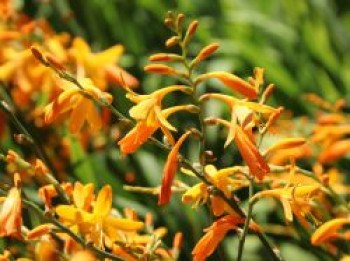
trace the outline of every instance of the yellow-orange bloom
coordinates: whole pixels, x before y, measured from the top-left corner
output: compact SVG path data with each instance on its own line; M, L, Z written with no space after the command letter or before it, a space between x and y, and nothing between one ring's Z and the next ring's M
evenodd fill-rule
M305 212L308 210L308 206L310 206L310 201L316 192L321 188L319 184L313 184L311 185L306 185L276 189L262 191L255 194L253 198L258 199L262 197L274 197L278 199L282 204L284 211L285 218L287 222L291 222L293 219L293 213L298 217L299 221L305 224L304 219Z
M100 191L93 206L92 213L76 207L67 205L59 205L56 209L56 213L64 223L74 227L84 234L89 234L96 245L100 247L103 245L103 239L105 235L113 241L120 238L120 232L133 232L143 228L143 223L124 218L118 218L110 215L112 204L112 189L110 185L106 185Z
M138 83L137 79L127 72L120 67L116 65L123 52L123 46L119 45L112 46L110 48L98 53L92 53L90 48L88 44L80 37L76 37L73 41L73 45L70 51L71 56L75 59L78 67L77 70L79 76L79 72L84 76L91 78L94 84L101 90L105 90L107 86L107 80L111 81L118 85L122 85L122 87L125 83L128 87L133 88L137 87L139 83Z
M206 234L199 240L192 252L193 258L194 261L203 261L207 259L215 250L219 244L223 239L229 230L236 229L238 224L243 224L245 221L245 219L234 215L227 215L215 221L209 228L205 229Z
M83 126L86 121L93 133L99 130L102 124L94 103L91 99L84 97L83 92L87 93L99 101L106 103L112 103L112 96L109 94L101 91L95 87L89 79L85 78L80 82L84 86L84 90L81 90L72 83L61 80L64 86L61 87L65 89L55 101L46 106L44 110L45 116L45 123L49 124L56 120L61 114L70 113L69 126L69 131L72 133L77 133Z
M337 234L337 231L346 224L350 224L350 219L346 218L336 218L326 222L316 229L311 238L311 243L314 245L319 245L331 240L335 238Z
M144 144L148 139L151 136L160 128L169 141L169 143L173 145L175 142L173 137L169 130L163 125L159 119L155 119L154 122L148 123L145 121L139 121L136 125L131 131L127 133L127 135L118 142L118 144L123 155L131 154L138 150L138 148ZM195 106L191 105L182 105L180 106L175 106L161 111L161 115L165 120L172 114L176 112L184 110L184 111L193 112L195 111Z
M149 73L153 73L167 75L175 75L179 73L173 68L169 66L162 64L152 64L144 67L144 71Z
M192 132L188 131L180 137L180 138L176 143L169 154L164 168L162 181L161 188L159 196L158 204L161 205L167 204L170 200L171 196L171 187L177 170L178 162L178 156L179 150L183 143L186 139L191 133Z
M20 190L16 187L10 188L10 190L2 206L0 214L0 235L1 237L5 236L9 236L19 238L21 237L22 214L22 206L21 195Z

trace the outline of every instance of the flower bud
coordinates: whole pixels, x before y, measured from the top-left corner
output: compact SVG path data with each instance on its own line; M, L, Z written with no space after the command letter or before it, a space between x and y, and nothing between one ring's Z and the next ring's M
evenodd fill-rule
M197 56L192 62L190 66L191 68L195 66L212 54L219 48L219 44L214 43L207 46L202 49Z
M165 44L166 47L169 48L179 43L179 39L178 36L174 36L168 39L167 40Z
M191 23L189 26L187 31L183 42L184 46L188 45L189 43L192 39L197 29L199 22L196 20L192 22Z
M173 68L163 64L152 64L144 67L144 71L148 72L149 73L153 73L167 75L172 75L177 74L177 71Z

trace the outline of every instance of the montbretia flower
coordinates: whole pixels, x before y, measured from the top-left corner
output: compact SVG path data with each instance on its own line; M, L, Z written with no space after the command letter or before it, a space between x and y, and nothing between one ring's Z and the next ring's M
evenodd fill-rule
M348 218L336 218L326 222L316 229L312 235L311 240L312 245L316 245L315 246L323 244L335 239L339 238L338 230L342 228L345 224L350 224L350 219Z
M130 91L127 95L127 98L136 104L130 109L129 113L131 117L137 121L144 121L148 125L153 125L158 119L164 127L171 130L176 131L176 128L171 125L164 117L161 112L162 107L161 103L164 97L168 94L175 91L180 91L189 93L193 90L188 87L181 85L173 85L156 91L150 94L146 95L139 95Z
M143 223L129 219L123 218L118 218L111 215L112 201L112 189L110 185L106 185L100 191L94 203L92 212L89 212L77 207L69 205L60 205L56 207L56 212L62 222L76 229L85 235L88 234L92 240L97 246L102 247L103 245L103 239L105 235L114 241L120 238L120 232L135 232L143 227Z
M282 204L284 211L285 218L286 222L293 222L293 213L303 225L308 226L304 216L310 211L310 207L311 199L314 198L316 193L320 191L321 188L319 184L313 184L311 185L305 185L290 187L281 188L269 190L261 191L254 195L253 200L259 199L263 197L273 197L278 199Z
M77 133L83 126L86 121L93 133L99 130L102 124L101 119L95 107L94 101L89 98L84 96L84 93L86 93L95 99L106 104L111 104L113 97L109 94L101 91L95 87L90 79L85 78L80 81L85 90L82 90L70 82L62 80L62 87L64 90L53 102L46 106L44 110L45 116L45 123L49 124L56 120L60 116L67 113L70 113L69 126L69 131L72 133Z
M206 233L197 243L195 247L192 252L193 258L194 261L204 261L213 253L225 236L229 231L237 229L239 224L244 224L245 219L236 215L226 215L216 221L209 227L204 230ZM250 228L254 230L256 229L256 225L252 224L251 223Z
M183 143L186 139L191 133L192 132L188 131L180 137L180 138L176 143L169 154L164 168L162 181L161 188L159 196L158 204L161 205L167 204L170 200L171 194L171 187L177 170L178 164L178 158L179 150Z
M235 135L235 127L238 123L245 129L249 127L253 127L255 125L254 120L254 113L259 113L269 115L271 115L276 109L269 106L253 102L238 99L231 96L226 95L217 93L208 93L210 94L205 94L200 97L200 100L203 101L214 98L223 101L230 106L231 118L229 128L229 133L224 146L228 146L233 140Z
M239 189L248 186L248 182L242 174L242 170L241 167L233 167L225 168L217 170L215 166L211 165L206 165L204 169L204 173L208 179L212 184L223 192L227 198L232 198L232 190ZM182 196L182 202L187 203L193 203L192 207L197 208L199 204L204 204L211 198L211 204L212 210L215 216L219 216L226 212L230 214L234 214L234 210L223 200L219 197L215 195L211 197L208 191L208 188L206 184L202 182L197 184L187 189L187 190ZM189 175L194 176L192 172L182 169L182 173L183 172ZM233 175L236 178L232 178Z
M92 53L90 47L82 38L78 37L73 40L73 45L70 51L71 56L76 60L77 66L77 70L78 76L81 72L83 76L91 78L93 82L98 88L102 90L106 90L107 86L107 80L121 86L126 85L131 88L134 88L138 86L138 80L133 76L124 70L120 67L116 65L123 52L124 48L120 45L116 45L111 47L110 48L98 53Z
M146 121L138 121L135 127L127 133L125 137L124 137L117 143L120 147L122 154L125 155L133 153L138 150L138 148L144 144L148 139L150 137L159 129L163 132L167 139L170 144L174 145L175 143L174 139L171 133L166 126L164 126L160 120L156 118L153 122L149 123ZM197 111L196 107L192 105L179 105L181 106L176 106L162 110L161 113L162 118L167 119L171 115L177 112L182 111L187 111L193 113Z
M21 192L18 187L14 187L10 189L10 190L2 206L0 213L0 237L8 236L17 238L21 238L22 214L22 209Z

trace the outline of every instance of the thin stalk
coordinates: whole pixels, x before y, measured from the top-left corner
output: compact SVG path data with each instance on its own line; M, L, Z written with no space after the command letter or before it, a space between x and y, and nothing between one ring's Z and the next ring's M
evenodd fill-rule
M51 173L55 173L55 169L53 168L51 163L48 157L42 148L40 147L31 134L20 121L12 110L3 101L1 102L0 103L0 107L11 119L19 131L25 135L26 135L29 140L33 146L35 152L40 159L42 159L45 164L49 169ZM48 173L46 173L45 177L46 181L54 186L57 191L59 196L64 203L68 204L70 201L69 199L60 185L58 181L52 174Z
M254 190L254 178L249 178L249 189L248 208L244 226L243 229L243 231L239 241L238 253L237 256L237 261L241 261L242 259L244 246L246 237L248 233L249 226L252 215L253 207L254 203L251 200L252 196L253 198Z

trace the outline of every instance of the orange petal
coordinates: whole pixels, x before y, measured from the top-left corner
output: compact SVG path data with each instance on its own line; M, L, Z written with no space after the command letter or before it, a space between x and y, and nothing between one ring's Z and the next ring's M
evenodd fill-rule
M311 243L314 245L319 245L325 242L331 238L336 234L337 230L341 228L344 224L348 224L350 223L350 219L344 218L336 218L325 223L318 228L316 229L311 238Z
M144 122L140 122L122 139L118 142L118 144L123 155L131 154L132 153L136 151L140 146L144 144L147 140L159 127L159 125L153 126L147 126Z
M178 162L178 153L181 146L186 139L191 133L192 132L188 131L180 137L180 138L172 149L168 156L166 164L164 168L161 189L159 196L158 204L161 205L167 204L170 200L171 194L171 188L173 180L174 179L177 168Z
M269 167L265 160L261 155L256 147L245 133L240 126L236 125L236 130L235 141L240 152L244 160L249 168L252 175L257 177L260 180L262 180L266 174L270 171Z

